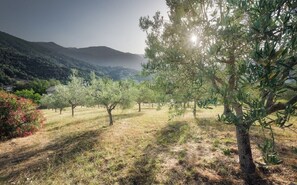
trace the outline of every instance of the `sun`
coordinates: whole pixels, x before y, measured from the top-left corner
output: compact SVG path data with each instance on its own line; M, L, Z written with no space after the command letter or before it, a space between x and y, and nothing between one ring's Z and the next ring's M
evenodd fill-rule
M190 38L190 41L195 45L197 42L197 36L193 34L192 34Z

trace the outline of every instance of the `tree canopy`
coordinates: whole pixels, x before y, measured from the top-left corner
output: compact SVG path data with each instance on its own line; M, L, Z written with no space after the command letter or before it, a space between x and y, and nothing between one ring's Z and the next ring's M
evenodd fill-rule
M296 2L288 0L231 1L227 0L211 1L176 1L166 0L169 10L169 20L164 20L158 11L153 18L147 17L140 18L140 26L147 34L147 41L146 56L149 61L145 67L147 72L166 77L166 81L181 89L185 83L177 83L187 81L194 82L202 74L203 82L207 81L211 86L209 95L218 94L224 103L225 114L219 117L221 121L235 124L241 169L248 182L252 180L255 173L255 167L252 157L249 134L249 129L253 124L258 123L265 128L271 128L270 124L275 123L279 126L286 127L286 123L296 108L297 96L295 95L285 102L279 100L281 95L289 89L296 91L296 54L297 44L296 39L297 29Z
M110 122L110 125L113 125L113 121L112 112L117 106L121 106L122 108L126 108L131 106L133 101L133 93L131 83L128 81L114 81L110 79L104 79L100 78L98 79L94 76L93 75L88 91L92 101L94 105L103 105L106 109L108 113Z

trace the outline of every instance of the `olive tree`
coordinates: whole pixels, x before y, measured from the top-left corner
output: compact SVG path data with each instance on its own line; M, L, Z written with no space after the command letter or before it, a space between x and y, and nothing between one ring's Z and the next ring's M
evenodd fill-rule
M129 81L114 81L110 79L97 79L93 76L90 86L88 88L89 95L91 96L93 104L98 105L102 105L105 107L109 117L109 126L113 125L114 120L113 122L112 112L117 106L121 106L122 108L126 108L131 106L133 101L132 89L131 84Z
M48 107L46 108L59 109L60 114L62 114L63 109L69 105L69 104L65 98L64 99L64 95L59 92L55 92L51 94L44 94L41 99L41 101L40 99L41 105Z
M285 102L280 101L281 94L290 89L296 91L296 87L290 85L289 81L296 81L296 49L297 45L296 38L297 31L296 6L289 0L278 0L270 1L266 0L252 1L243 0L237 1L220 0L216 1L190 1L186 0L178 1L166 0L169 10L169 21L164 21L158 12L152 19L143 16L140 20L140 26L147 34L147 42L146 55L149 60L147 67L151 69L151 73L162 73L167 70L178 69L179 73L177 77L183 78L182 74L191 74L192 69L196 69L204 75L212 85L211 91L221 96L225 107L224 115L220 116L221 120L235 125L240 167L246 179L249 184L253 179L255 172L255 166L252 155L249 132L250 127L255 123L259 123L266 128L271 128L271 124L275 122L278 126L285 127L290 117L296 108L297 96L295 95ZM195 76L188 75L187 79L194 80ZM190 39L196 37L195 41L191 43Z
M86 100L87 95L86 84L85 84L83 79L77 76L76 70L72 72L74 73L70 75L70 78L66 85L59 85L55 86L55 93L68 103L71 107L72 117L74 116L74 109L79 105L84 105Z
M147 102L151 102L153 99L154 95L154 91L148 87L148 85L146 83L142 82L143 83L136 84L135 87L135 93L134 91L135 99L136 103L137 101L138 107L138 111L141 112L141 103Z

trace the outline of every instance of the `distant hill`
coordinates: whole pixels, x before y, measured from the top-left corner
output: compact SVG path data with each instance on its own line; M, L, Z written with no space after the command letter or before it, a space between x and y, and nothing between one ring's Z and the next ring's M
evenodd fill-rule
M52 42L39 42L35 44L43 48L45 48L56 53L62 54L63 55L69 57L86 62L87 63L94 65L106 66L111 67L121 67L139 70L141 69L141 63L142 63L146 62L143 56L134 54L121 52L105 46L90 47L84 48L65 48L56 44Z
M119 79L134 76L138 73L141 68L141 63L145 63L145 59L140 55L125 53L103 46L83 48L66 48L58 45L52 42L29 42L0 31L0 84L12 84L19 80L31 80L36 78L43 79L48 79L53 78L64 81L69 75L72 68L79 70L80 74L83 76L87 75L93 70L97 75L110 77L114 79Z

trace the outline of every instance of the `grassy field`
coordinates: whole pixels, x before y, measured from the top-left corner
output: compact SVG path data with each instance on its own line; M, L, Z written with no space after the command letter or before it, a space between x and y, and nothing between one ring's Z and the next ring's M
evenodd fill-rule
M144 106L142 112L137 112L137 108L126 110L114 110L114 116L115 122L113 126L108 127L108 117L106 111L101 108L90 108L80 107L76 108L75 117L71 118L71 112L69 108L61 115L51 110L44 111L47 120L44 128L34 135L28 137L9 140L0 143L0 184L126 184L235 184L244 184L240 174L234 129L233 125L225 125L216 121L217 115L222 112L222 107L217 107L211 110L199 110L197 119L193 119L190 110L183 116L168 121L168 109L164 108L158 111L148 106ZM256 126L252 128L252 147L254 159L262 178L261 184L289 184L297 181L297 135L296 131L297 125L295 118L292 129L283 130L276 128L276 148L283 162L279 165L263 166L263 160L258 145L264 140L263 135Z

